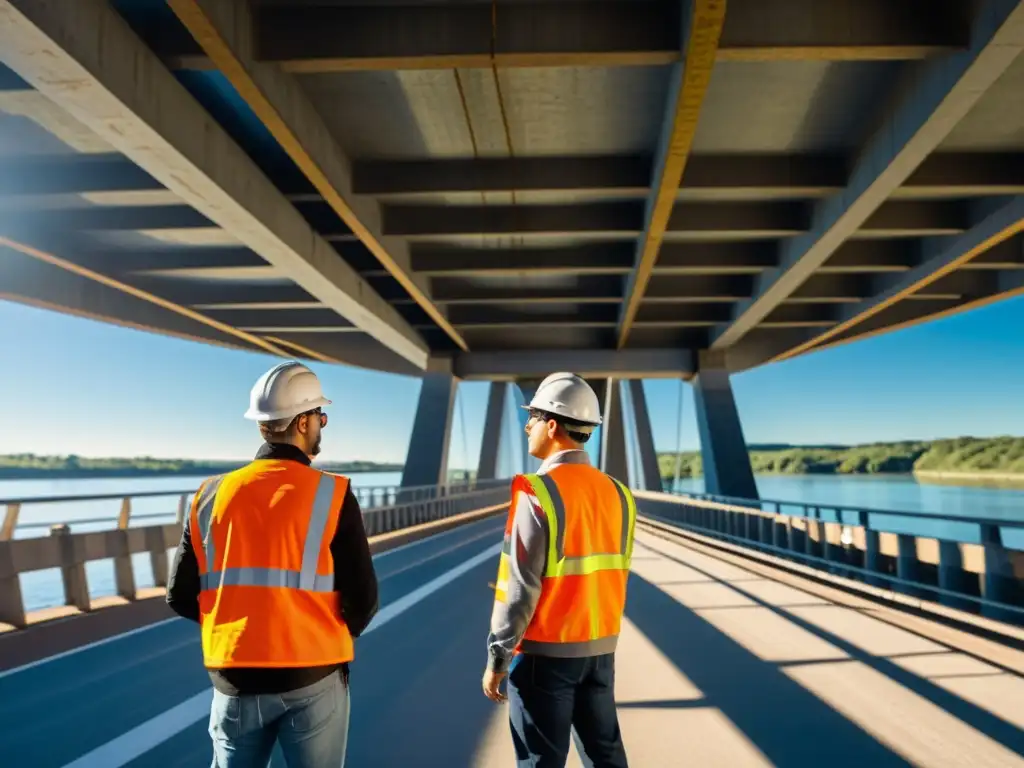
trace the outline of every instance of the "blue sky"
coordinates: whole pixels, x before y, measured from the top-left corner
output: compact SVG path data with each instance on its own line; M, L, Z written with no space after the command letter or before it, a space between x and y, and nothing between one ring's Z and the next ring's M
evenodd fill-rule
M253 424L242 419L251 385L276 360L268 355L239 352L142 332L0 301L0 402L4 402L0 453L25 452L95 456L150 456L237 459L248 457L259 443ZM1024 433L1024 296L938 321L739 374L732 379L747 442L848 443L917 438ZM313 364L333 402L323 459L403 461L419 388L418 379L337 366ZM454 419L449 466L474 465L479 451L487 384L462 383ZM679 387L676 381L647 381L646 388L658 450L673 450L676 445ZM682 448L698 447L691 388L684 385Z

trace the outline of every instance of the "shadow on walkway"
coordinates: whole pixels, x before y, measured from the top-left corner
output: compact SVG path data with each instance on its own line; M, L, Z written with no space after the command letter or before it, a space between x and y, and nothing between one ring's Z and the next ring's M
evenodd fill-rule
M773 663L765 662L636 573L631 573L625 614L669 660L703 692L705 705L718 707L775 766L871 766L875 768L908 768L912 765L794 681Z
M905 669L888 658L870 654L857 645L802 618L783 607L771 604L740 586L735 586L733 580L717 577L688 561L676 557L663 549L649 546L651 550L674 562L681 564L733 589L739 594L770 610L785 620L833 645L854 659L873 669L944 710L948 713L1019 755L1024 756L1024 731L978 705L966 700L931 681Z

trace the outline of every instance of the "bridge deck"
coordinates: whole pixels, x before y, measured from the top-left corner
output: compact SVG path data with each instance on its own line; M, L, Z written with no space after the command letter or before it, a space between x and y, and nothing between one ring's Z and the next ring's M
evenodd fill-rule
M836 593L828 587L709 554L701 546L640 532L618 660L617 690L622 728L633 766L701 765L1000 766L1024 765L1024 652L908 615ZM376 557L382 592L382 615L357 647L348 765L512 765L505 710L484 699L479 686L500 522L490 518ZM0 718L11 726L0 735L0 750L31 766L196 766L210 763L207 723L210 684L201 666L195 626L178 619L50 661L0 675Z

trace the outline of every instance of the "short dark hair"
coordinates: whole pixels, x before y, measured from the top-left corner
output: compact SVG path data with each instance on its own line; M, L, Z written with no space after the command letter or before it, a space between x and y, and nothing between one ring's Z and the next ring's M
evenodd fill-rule
M262 438L269 442L276 438L286 437L294 430L299 417L317 414L321 410L319 407L301 413L294 416L280 419L262 422L258 424Z

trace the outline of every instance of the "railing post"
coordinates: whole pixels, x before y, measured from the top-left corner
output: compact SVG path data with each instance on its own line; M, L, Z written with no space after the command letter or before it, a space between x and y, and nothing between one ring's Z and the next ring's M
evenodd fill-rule
M804 546L805 554L812 556L821 556L823 547L822 524L819 520L820 510L816 507L807 507L807 517L805 517Z
M23 600L20 584L20 578L14 563L12 541L0 541L0 623L5 623L18 628L23 628L27 625Z
M997 525L988 524L981 526L981 536L984 554L984 572L981 584L982 596L988 600L1009 604L1015 604L1021 589L1020 584L1016 578L1006 549L1002 544L1000 530ZM1015 622L1022 620L1018 615L994 606L982 604L982 614L994 619Z
M879 574L880 543L878 532L869 528L869 513L862 510L858 512L860 526L863 532L864 540L864 557L863 568L867 571L866 578L867 583L877 586L885 586L888 582L879 576L873 574Z
M107 535L113 542L113 549L116 553L114 557L115 584L118 595L127 600L134 600L136 596L136 590L128 537L128 531L131 514L131 497L124 497L122 501L117 530Z
M897 578L917 583L920 577L919 572L917 550L917 537L909 534L897 534ZM903 584L897 584L898 591L911 596L921 597L923 594L922 590L915 587Z
M6 507L6 512L3 525L0 529L0 541L9 541L13 539L21 507L21 503L9 503Z
M938 540L939 551L938 580L940 588L954 592L967 594L967 574L963 569L963 559L959 542ZM953 595L939 593L939 603L962 610L976 610L976 604L966 600L962 600Z
M145 531L145 542L150 558L150 562L153 573L153 582L156 587L167 587L168 583L169 567L164 535L163 526L146 526Z
M57 540L60 551L61 570L65 596L65 604L76 607L83 612L88 612L91 608L91 603L86 575L84 554L81 547L71 535L69 526L65 524L51 526L50 535Z

